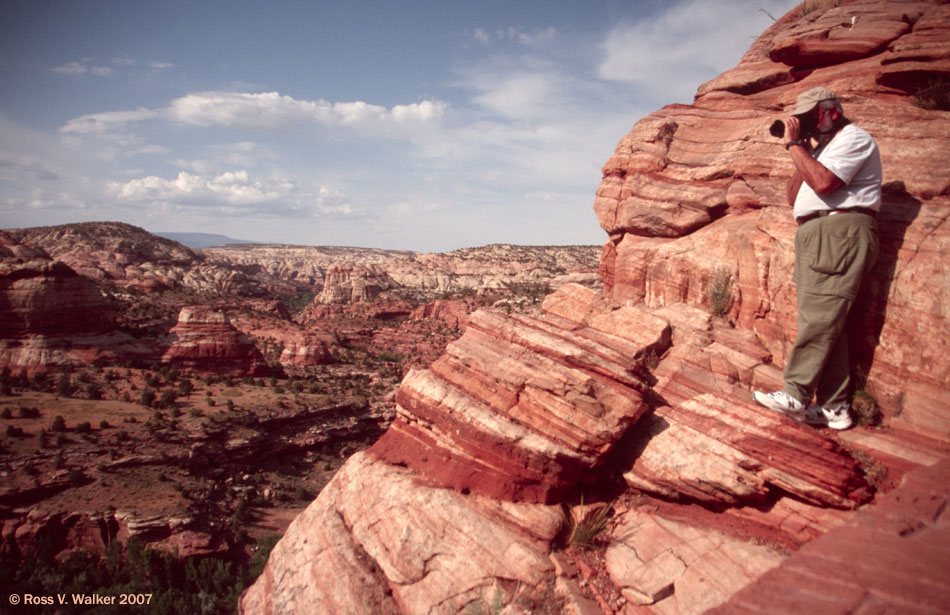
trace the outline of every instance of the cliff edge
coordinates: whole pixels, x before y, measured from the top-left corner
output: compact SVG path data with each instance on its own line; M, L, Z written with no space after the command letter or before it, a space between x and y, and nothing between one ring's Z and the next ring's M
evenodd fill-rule
M946 585L927 577L924 569L946 570L946 458L950 455L949 270L950 179L943 163L950 155L950 117L945 102L950 69L950 5L940 2L809 2L788 13L756 41L737 67L700 87L693 105L668 105L638 122L606 163L593 209L608 235L600 261L604 293L570 283L546 298L540 316L512 316L484 310L471 315L465 332L429 369L411 371L396 392L397 417L374 447L351 458L314 502L296 519L271 554L263 574L239 601L240 613L556 613L695 614L706 612L940 612L950 598ZM858 428L842 433L810 428L752 404L749 389L778 387L795 328L795 289L791 278L794 223L783 192L792 164L767 127L802 92L819 84L841 96L847 116L873 134L883 153L885 176L881 255L850 329L866 400L875 399L883 414L883 425L868 411ZM919 552L925 564L875 576L863 553L912 563ZM809 573L802 561L827 564L821 573ZM603 528L585 544L579 533Z

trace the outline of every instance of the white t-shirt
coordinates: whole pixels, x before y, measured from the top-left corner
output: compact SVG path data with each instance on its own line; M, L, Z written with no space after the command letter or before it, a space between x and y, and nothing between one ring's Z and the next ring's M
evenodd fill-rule
M853 124L848 124L839 131L825 147L816 149L815 158L845 184L829 195L818 195L807 183L803 183L798 193L793 210L793 215L796 219L818 211L864 207L879 211L881 203L882 168L879 150L875 141L869 133Z

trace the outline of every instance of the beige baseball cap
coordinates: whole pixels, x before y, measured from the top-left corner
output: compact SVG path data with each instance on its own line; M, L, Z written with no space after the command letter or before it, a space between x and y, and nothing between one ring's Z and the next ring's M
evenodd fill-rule
M828 100L837 100L836 95L828 89L824 87L818 86L807 91L798 96L796 106L790 115L801 115L810 112L820 102Z

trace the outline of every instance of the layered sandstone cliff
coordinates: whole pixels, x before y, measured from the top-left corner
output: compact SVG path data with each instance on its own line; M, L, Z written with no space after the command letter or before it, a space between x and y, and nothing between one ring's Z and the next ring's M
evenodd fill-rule
M107 357L114 357L116 352L133 354L143 352L131 339L116 330L114 309L91 281L81 276L64 263L52 259L43 251L20 244L8 234L0 232L0 367L31 370L38 367L75 362L89 363Z
M950 364L940 359L950 351L950 337L932 334L946 329L950 296L946 256L950 248L943 226L950 210L950 176L941 162L950 154L950 125L945 111L923 109L921 97L938 82L946 92L950 61L947 5L930 2L867 2L846 2L800 16L796 9L767 31L747 52L738 67L702 85L692 106L669 105L638 122L605 165L594 208L609 237L600 262L609 297L658 307L678 302L703 305L717 271L729 274L731 299L728 314L740 328L754 331L773 355L774 365L783 367L795 335L795 290L792 278L793 239L796 227L784 197L785 181L793 172L789 156L767 130L769 123L792 106L798 93L820 84L839 94L847 116L874 136L881 150L884 168L884 200L880 217L881 255L861 298L850 334L869 388L890 415L900 415L917 426L946 433L950 422Z
M222 309L199 306L192 306L181 309L177 324L170 330L171 342L161 358L162 362L201 372L222 373L243 376L255 376L266 375L269 370L262 354L246 336L232 325L226 311Z
M607 163L594 208L609 238L600 257L605 293L569 284L548 298L539 317L472 314L466 332L429 369L410 372L397 392L397 420L371 450L352 458L274 549L262 576L240 601L241 613L335 613L346 612L459 613L500 608L509 613L530 612L523 596L550 586L557 590L542 612L697 614L716 607L807 543L840 525L874 497L873 467L897 472L934 463L950 438L947 349L948 242L944 221L950 211L950 178L939 161L950 155L950 119L946 111L922 109L914 95L947 75L950 10L943 2L852 1L799 6L762 35L736 68L701 86L694 104L669 106L638 122ZM886 196L880 221L883 251L853 328L857 358L887 414L885 428L837 434L808 427L751 404L750 388L776 388L795 329L795 291L791 278L793 224L783 190L792 167L782 147L766 133L769 123L805 89L822 84L840 93L847 115L875 135L884 153ZM562 540L573 525L558 505L609 481L619 472L629 497L616 499L603 568L574 563ZM899 609L892 601L851 579L852 603ZM713 288L725 318L709 314Z

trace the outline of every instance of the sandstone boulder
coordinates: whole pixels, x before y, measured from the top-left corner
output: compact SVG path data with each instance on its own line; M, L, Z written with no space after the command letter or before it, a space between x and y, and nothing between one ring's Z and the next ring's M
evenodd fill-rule
M261 579L240 598L239 613L328 614L353 612L396 613L463 612L492 605L496 591L510 591L519 584L539 585L554 569L547 555L549 542L559 533L564 518L560 508L535 504L511 504L445 489L433 489L419 484L413 471L375 459L370 455L359 453L350 458L316 500L293 522L286 535L276 546Z
M246 376L265 376L269 370L261 353L247 337L233 326L224 309L190 306L180 310L177 324L170 331L171 342L161 358L162 362L201 372L207 372Z

